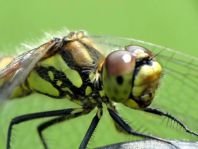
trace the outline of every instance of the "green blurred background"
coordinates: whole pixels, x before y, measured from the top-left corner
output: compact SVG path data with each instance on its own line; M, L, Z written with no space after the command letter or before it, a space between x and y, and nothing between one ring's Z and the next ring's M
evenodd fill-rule
M44 34L44 32L61 30L66 27L71 30L77 30L81 29L86 30L91 34L98 35L110 35L131 37L159 44L179 50L198 57L198 1L196 0L133 0L111 0L107 1L103 0L98 1L88 0L84 1L70 0L59 0L55 1L51 0L44 0L24 1L26 0L10 1L0 0L0 55L16 51L15 47L26 41L39 40ZM11 102L6 104L0 114L0 148L4 149L5 145L7 128L8 124L12 117L25 113L70 107L73 103L66 103L62 100L52 100L44 96L35 94L20 100ZM44 133L49 144L50 148L55 148L59 149L68 148L77 148L94 114L94 111L90 115L79 118L79 120L73 120L50 128ZM43 149L36 133L36 127L42 120L37 121L29 122L17 126L14 130L12 145L12 149L33 148ZM134 138L116 132L113 128L113 124L108 118L108 114L106 114L95 133L89 145L90 148L97 146L106 145L112 143L124 141L129 141ZM159 119L152 124L159 125L163 128L155 127L155 134L163 133L163 137L172 138L187 139L190 137L185 135L180 128L167 126L167 121L163 121ZM133 119L125 118L140 130L144 132L148 132L152 134L151 128L144 128L144 123L150 122L151 117L140 124ZM127 113L132 112L127 108L119 108L127 118ZM187 122L194 130L198 130L192 122ZM141 112L138 116L143 116ZM168 131L161 132L164 129ZM174 131L178 133L171 134ZM196 138L190 138L197 141Z

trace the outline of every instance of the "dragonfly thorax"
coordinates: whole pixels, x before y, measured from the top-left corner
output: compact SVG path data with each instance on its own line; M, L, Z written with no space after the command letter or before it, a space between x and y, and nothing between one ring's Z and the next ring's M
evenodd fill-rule
M118 102L122 103L129 107L134 108L142 108L146 107L151 104L153 97L154 99L155 92L159 84L160 76L161 78L162 69L159 63L154 60L151 52L150 51L139 46L129 46L124 49L126 50L121 50L115 51L109 54L106 59L103 67L102 78L104 89L106 95L111 101Z

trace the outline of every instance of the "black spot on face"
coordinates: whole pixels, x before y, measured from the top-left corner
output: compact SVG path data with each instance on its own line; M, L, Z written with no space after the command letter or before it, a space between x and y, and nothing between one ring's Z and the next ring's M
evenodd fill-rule
M123 77L122 76L118 76L116 79L117 83L120 85L122 85L123 81Z

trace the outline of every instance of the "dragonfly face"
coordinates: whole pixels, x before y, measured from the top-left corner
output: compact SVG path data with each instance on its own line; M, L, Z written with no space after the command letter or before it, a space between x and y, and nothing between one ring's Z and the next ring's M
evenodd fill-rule
M37 48L27 52L12 60L12 62L0 70L0 100L25 96L31 93L36 92L55 98L63 98L68 99L80 105L80 109L73 108L29 114L17 117L11 121L8 132L7 147L9 149L12 131L13 126L22 122L39 118L58 116L56 118L41 124L38 128L39 136L44 147L47 149L47 144L42 134L43 130L50 126L68 119L77 117L88 113L96 107L97 111L80 146L81 149L86 147L93 132L102 116L103 103L106 104L109 113L118 128L130 135L140 136L161 141L170 144L170 142L161 139L157 137L151 136L134 131L119 115L114 103L120 103L131 108L158 115L167 117L177 123L189 133L198 136L198 134L191 131L176 118L169 114L156 109L148 108L154 97L162 75L162 69L161 62L155 61L156 51L154 55L149 49L155 49L156 47L133 40L118 38L119 41L123 41L122 44L116 41L103 37L92 37L86 36L81 32L71 33L67 37L53 39ZM102 49L110 51L106 57L102 53ZM116 50L111 51L114 47ZM179 68L178 71L184 70ZM194 77L196 81L196 73ZM193 71L194 74L194 68L192 65Z
M161 75L162 69L159 63L154 60L150 51L140 46L126 46L125 50L121 50L115 51L109 54L106 59L104 65L102 77L102 80L104 87L105 92L108 98L116 102L120 102L131 108L143 108L149 105L154 97L155 91L157 89Z

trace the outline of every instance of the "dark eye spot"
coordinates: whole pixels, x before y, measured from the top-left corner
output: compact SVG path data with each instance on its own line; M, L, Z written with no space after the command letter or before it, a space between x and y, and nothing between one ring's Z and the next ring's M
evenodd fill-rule
M122 76L118 76L116 79L117 82L120 86L123 82L123 77Z

